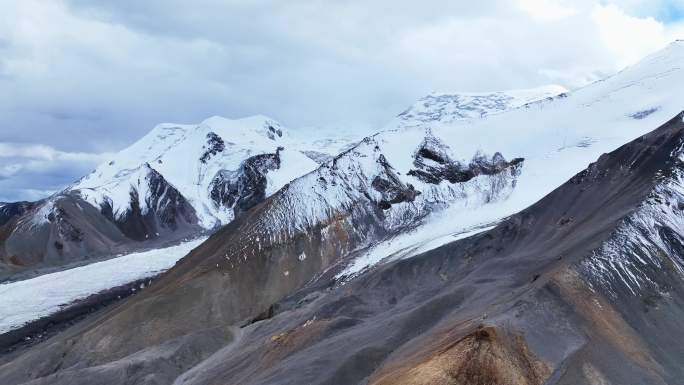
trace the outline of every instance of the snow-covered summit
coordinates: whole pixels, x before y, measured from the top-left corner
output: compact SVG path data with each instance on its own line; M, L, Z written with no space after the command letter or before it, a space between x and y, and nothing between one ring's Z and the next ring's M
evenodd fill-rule
M34 203L18 202L0 207L0 225L7 228L0 240L0 277L35 266L68 264L74 261L95 258L138 249L138 241L155 241L150 246L168 244L193 237L230 222L238 215L263 201L291 181L313 170L339 153L339 149L348 146L349 137L326 138L320 133L306 136L299 132L294 135L271 117L256 116L240 119L229 119L213 116L197 124L160 124L139 140L98 166L95 170L64 190L46 199Z
M263 116L256 116L233 120L215 116L195 125L160 124L140 140L119 153L72 186L69 190L78 190L84 199L99 208L105 204L112 206L114 217L120 217L130 210L132 202L131 191L137 191L137 203L145 214L149 201L149 176L151 172L160 176L186 199L194 209L201 225L206 228L229 222L233 217L233 207L227 207L212 197L212 189L218 183L237 183L241 175L240 170L248 159L265 154L277 155L278 165L265 170L267 195L279 189L287 182L316 168L318 164L302 152L297 143L290 138L285 128L273 119Z
M448 123L466 119L476 119L520 107L529 103L562 95L568 91L564 87L557 85L550 85L527 89L502 91L470 93L466 92L450 93L432 93L420 99L405 111L398 115L397 124L401 126L410 126L436 122Z

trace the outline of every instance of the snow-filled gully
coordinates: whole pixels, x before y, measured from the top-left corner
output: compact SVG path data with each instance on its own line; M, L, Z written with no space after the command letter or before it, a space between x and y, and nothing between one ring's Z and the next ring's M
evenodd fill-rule
M103 291L156 275L170 268L180 259L205 240L207 238L199 238L175 246L128 254L100 262L40 276L30 279L0 285L0 334L6 333L34 321L66 309L76 302Z

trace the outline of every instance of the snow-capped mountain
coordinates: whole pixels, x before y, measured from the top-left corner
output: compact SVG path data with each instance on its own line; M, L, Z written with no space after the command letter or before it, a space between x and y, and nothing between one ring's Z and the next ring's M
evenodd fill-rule
M111 206L115 219L120 219L132 210L132 204L137 203L143 212L153 208L149 205L156 193L151 187L150 173L157 174L178 191L193 208L201 226L208 229L230 222L235 216L234 209L244 209L276 191L291 180L315 169L319 165L301 151L307 149L297 148L283 127L272 119L260 116L231 120L219 117L212 117L197 125L162 124L154 128L150 133L128 148L120 152L110 161L101 165L93 172L68 189L80 192L83 198L96 207ZM131 199L130 191L139 191L137 201Z
M293 136L275 120L262 116L234 120L214 116L196 125L161 124L134 144L118 153L89 174L60 193L39 202L6 204L0 208L0 225L6 229L0 233L1 247L0 256L10 272L45 262L50 265L124 251L131 242L158 239L167 243L218 228L274 193L290 181L315 169L352 141L349 135L325 138L314 135Z

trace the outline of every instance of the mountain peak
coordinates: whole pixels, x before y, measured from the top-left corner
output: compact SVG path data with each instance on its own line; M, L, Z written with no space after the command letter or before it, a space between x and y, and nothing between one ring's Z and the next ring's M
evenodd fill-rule
M262 115L257 115L236 119L231 119L215 115L202 121L199 126L207 126L217 130L230 131L237 133L249 131L265 134L269 137L277 131L281 131L280 137L282 137L283 128L281 124L272 118Z
M157 126L137 142L123 150L71 187L70 190L78 190L85 199L97 208L107 201L122 215L130 210L131 200L129 196L132 189L140 190L139 181L143 181L148 172L157 173L183 196L194 209L201 225L206 229L232 221L233 215L230 207L226 207L211 193L218 194L217 182L225 183L232 190L240 190L240 183L261 181L258 189L264 189L267 196L292 178L317 168L317 163L305 154L288 136L283 126L274 119L261 115L237 119L230 119L219 116L212 116L195 125L164 123ZM243 175L245 163L262 171L250 178ZM264 161L271 166L259 167ZM270 163L263 159L273 157ZM280 161L286 165L281 170Z

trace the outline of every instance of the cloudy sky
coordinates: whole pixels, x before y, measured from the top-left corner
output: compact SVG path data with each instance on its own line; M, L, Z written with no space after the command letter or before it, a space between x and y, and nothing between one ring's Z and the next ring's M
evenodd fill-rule
M215 114L233 118L256 114L269 115L291 128L312 127L371 130L383 124L423 94L434 91L475 91L520 88L552 83L574 88L607 75L684 36L684 0L467 0L387 1L305 0L122 0L107 2L92 0L0 0L0 200L38 199L82 176L106 157L106 153L122 149L160 122L193 123Z

